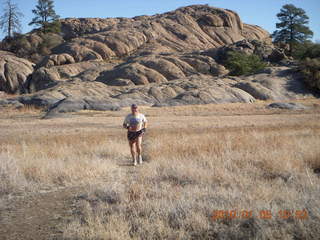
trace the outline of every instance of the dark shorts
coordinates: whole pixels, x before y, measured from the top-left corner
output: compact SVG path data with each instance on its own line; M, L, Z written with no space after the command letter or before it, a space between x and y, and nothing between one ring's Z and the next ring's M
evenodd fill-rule
M129 141L135 141L138 137L142 136L143 132L143 130L139 130L141 131L133 132L128 131L127 137Z

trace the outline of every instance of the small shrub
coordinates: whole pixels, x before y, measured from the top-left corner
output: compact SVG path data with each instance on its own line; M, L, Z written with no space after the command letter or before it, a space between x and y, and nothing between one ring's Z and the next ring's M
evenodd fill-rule
M56 34L48 33L49 34L44 34L40 37L42 37L42 42L39 46L39 48L46 48L50 50L51 49L57 46L63 42L63 41L62 37Z
M44 33L55 33L59 34L61 31L61 25L60 21L53 21L55 22L50 22L45 24L45 29Z
M60 44L64 41L62 37L58 34L52 32L48 33L44 33L37 31L39 32L34 32L30 34L22 35L24 34L15 34L14 38L9 39L5 39L1 42L0 46L1 50L3 50L15 53L19 57L25 58L36 63L38 63L43 57L51 54L51 50Z
M229 52L227 58L224 63L224 66L228 68L230 71L230 75L238 76L240 75L253 74L263 69L268 65L260 59L257 55L248 55L243 53L237 52Z
M28 41L27 37L25 35L19 34L15 34L13 38L5 38L2 43L1 45L1 49L7 51L14 52L18 57L22 57L26 55L30 51L32 50L32 47Z
M293 57L296 59L305 60L303 59L310 58L319 58L320 56L320 44L315 44L311 42L307 42L305 43L296 45L295 47L295 51L293 53Z
M302 58L306 59L304 58L320 58L320 44L312 44L311 46L307 48L302 57Z
M311 87L320 90L320 57L316 58L312 58L314 59L307 58L304 60L300 61L300 65L299 68L301 73L303 74L305 82Z
M42 37L42 42L39 44L37 52L38 53L43 56L46 56L51 54L51 49L52 49L62 43L63 41L62 37L56 34L48 33L46 34L44 34L40 37Z

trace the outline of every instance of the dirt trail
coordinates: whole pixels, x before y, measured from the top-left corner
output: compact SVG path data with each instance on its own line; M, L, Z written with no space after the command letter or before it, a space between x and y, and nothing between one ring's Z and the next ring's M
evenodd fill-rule
M73 219L73 211L76 209L75 202L76 197L87 191L85 187L68 187L59 190L42 193L36 193L30 196L14 197L11 199L6 199L0 208L0 240L48 240L58 240L63 239L63 230L67 221ZM128 158L119 162L119 167L121 167L125 173L126 177L132 179L134 182L138 177L139 167L132 167L131 162Z
M67 219L72 217L73 201L74 197L80 193L82 188L65 188L65 189L52 192L34 194L33 196L17 197L10 200L5 200L4 207L0 209L0 240L18 240L22 239L27 240L32 239L36 240L47 239L53 240L54 239L62 239L62 225Z

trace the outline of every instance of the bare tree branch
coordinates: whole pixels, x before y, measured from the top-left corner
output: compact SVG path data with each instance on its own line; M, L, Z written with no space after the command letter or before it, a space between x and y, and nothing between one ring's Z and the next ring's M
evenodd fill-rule
M4 4L3 10L3 14L0 18L0 27L7 36L9 38L11 38L15 32L21 32L21 23L20 19L24 16L20 11L18 7L18 5L13 3L12 0L7 0Z

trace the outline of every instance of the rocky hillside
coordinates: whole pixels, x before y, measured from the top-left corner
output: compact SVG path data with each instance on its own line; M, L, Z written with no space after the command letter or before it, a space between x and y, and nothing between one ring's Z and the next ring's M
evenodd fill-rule
M63 42L50 50L50 55L45 57L34 66L28 61L21 59L28 68L17 68L12 61L5 65L10 69L15 68L15 74L20 77L18 81L10 81L4 69L0 83L0 90L10 92L30 92L20 97L7 100L1 103L29 104L47 107L50 113L76 111L83 109L117 109L135 102L142 104L159 106L166 105L230 102L251 102L257 99L284 99L297 96L295 91L286 86L288 81L299 81L289 69L277 69L271 68L266 72L259 75L245 78L228 77L228 71L220 62L228 51L238 51L248 54L256 54L266 61L278 61L283 59L284 55L272 45L269 33L258 26L244 24L234 11L210 7L206 5L195 5L177 9L171 12L149 16L141 16L133 18L83 19L61 19ZM0 56L7 56L7 53L1 52ZM16 62L18 58L12 55Z
M141 16L130 19L126 18L106 19L66 19L62 21L63 31L64 37L71 40L61 45L55 49L55 53L60 54L68 54L77 62L91 60L107 60L117 58L121 58L132 55L143 55L165 53L188 52L220 47L226 45L245 39L255 39L263 41L270 41L269 33L259 27L243 24L237 14L233 11L209 7L201 5L179 8L172 12L151 16Z

